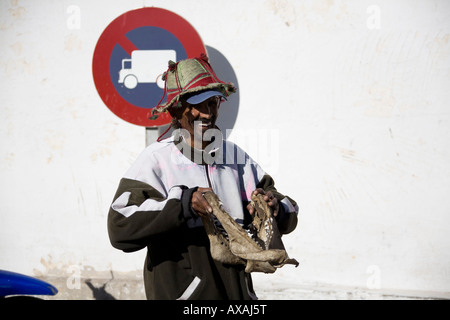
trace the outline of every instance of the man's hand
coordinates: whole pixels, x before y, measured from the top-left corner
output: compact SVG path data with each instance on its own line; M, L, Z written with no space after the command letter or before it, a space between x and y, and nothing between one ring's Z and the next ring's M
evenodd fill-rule
M258 188L252 192L252 195L263 194L264 196L265 194L264 199L268 204L269 208L270 206L273 212L273 216L276 217L278 213L279 206L277 198L276 199L271 191L269 191L265 192L262 188ZM247 208L250 214L253 215L255 211L254 207L249 203L247 206Z
M200 188L200 187L192 194L191 205L192 209L201 217L205 217L209 215L213 211L211 207L207 201L203 196L203 193L208 192L213 190L210 188Z

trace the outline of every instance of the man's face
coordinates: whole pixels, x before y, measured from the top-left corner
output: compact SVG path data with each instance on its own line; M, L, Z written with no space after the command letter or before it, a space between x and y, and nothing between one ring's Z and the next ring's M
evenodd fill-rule
M220 97L215 96L210 98L199 104L193 105L186 102L183 102L184 109L180 121L181 127L189 132L191 140L191 145L193 146L194 139L202 139L204 132L209 129L215 128L215 124L218 116L218 111L220 104ZM202 143L203 147L206 144Z

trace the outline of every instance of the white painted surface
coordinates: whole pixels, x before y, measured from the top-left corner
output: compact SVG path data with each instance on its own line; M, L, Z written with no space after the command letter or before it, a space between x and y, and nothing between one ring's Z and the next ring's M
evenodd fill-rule
M278 189L298 201L301 212L297 230L284 238L289 254L301 262L299 269L287 266L272 275L255 275L255 283L267 290L267 282L290 293L297 286L314 284L372 289L450 292L450 56L450 3L446 1L235 1L20 1L0 0L0 191L0 268L35 275L73 275L74 265L82 274L135 271L142 269L145 252L125 254L110 247L106 227L107 211L120 178L145 145L145 129L125 122L111 113L98 96L92 80L92 55L98 38L106 26L121 13L147 5L168 9L186 18L200 34L205 44L220 51L232 65L239 81L240 108L231 139L251 148L251 144L260 146L249 151L276 180ZM252 140L247 139L249 130L257 133ZM278 139L269 139L267 132L273 133Z

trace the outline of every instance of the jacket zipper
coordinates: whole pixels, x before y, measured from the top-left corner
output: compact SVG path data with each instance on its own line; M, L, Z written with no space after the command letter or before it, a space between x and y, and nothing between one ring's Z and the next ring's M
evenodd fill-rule
M212 190L212 185L209 174L208 165L205 164L205 170L207 178L207 181L210 189L211 188Z

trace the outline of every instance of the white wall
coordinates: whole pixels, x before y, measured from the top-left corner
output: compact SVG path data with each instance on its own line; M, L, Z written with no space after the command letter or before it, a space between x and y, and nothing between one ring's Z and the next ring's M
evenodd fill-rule
M450 89L450 3L446 1L296 1L292 0L212 1L67 1L0 1L0 204L0 268L35 275L71 275L74 266L84 272L130 271L141 270L145 252L125 254L110 247L106 227L107 211L120 178L145 145L145 129L120 120L104 105L96 91L91 72L93 51L99 36L110 22L123 13L146 5L168 9L187 19L200 34L205 44L220 51L232 65L239 81L240 107L234 130L230 138L251 149L250 142L259 146L249 151L275 179L279 190L297 200L301 209L298 229L284 238L288 253L302 262L299 268L287 266L272 275L256 275L257 280L268 279L289 289L306 284L320 284L391 290L450 292ZM73 24L73 13L66 10L71 6L79 8L80 25ZM253 141L246 139L248 131L259 134Z

